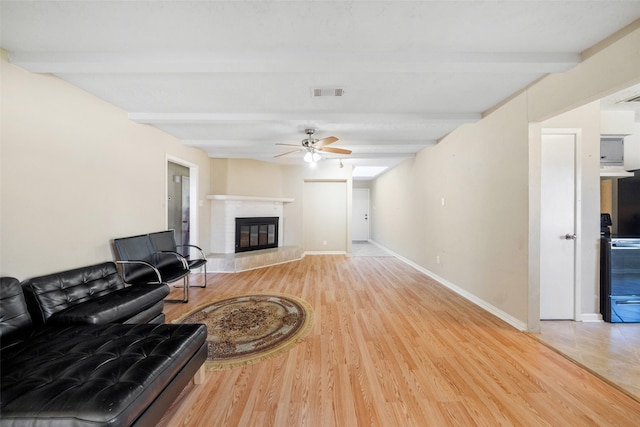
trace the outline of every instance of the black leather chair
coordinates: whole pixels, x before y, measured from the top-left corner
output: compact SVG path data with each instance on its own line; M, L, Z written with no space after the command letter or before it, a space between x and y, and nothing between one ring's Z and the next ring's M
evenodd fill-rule
M190 271L187 259L175 252L169 252L157 251L152 244L148 234L142 235L114 239L114 244L119 260L115 261L122 266L122 274L125 282L133 285L138 284L161 283L168 284L182 279L183 285L183 300L165 300L165 302L188 302L189 275Z
M201 268L203 269L204 277L204 286L191 286L196 287L206 288L207 283L206 278L206 265L207 261L201 248L195 245L177 245L175 239L175 232L173 229L165 231L150 233L149 236L151 242L156 252L179 253L184 256L191 271ZM191 258L189 249L193 248L200 256L197 258ZM183 253L181 250L182 248L187 248Z

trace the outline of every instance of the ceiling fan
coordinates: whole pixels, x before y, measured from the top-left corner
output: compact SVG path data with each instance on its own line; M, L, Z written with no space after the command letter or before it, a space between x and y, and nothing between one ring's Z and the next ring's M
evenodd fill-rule
M327 146L336 142L339 139L333 136L320 139L313 138L313 134L315 133L315 129L304 129L307 137L301 141L302 147L295 150L290 151L274 156L275 157L279 157L298 152L306 152L304 159L307 162L316 162L322 158L319 152L325 152L339 154L349 155L353 151L339 148L327 147ZM278 143L275 145L286 146L299 147L298 145L292 144Z

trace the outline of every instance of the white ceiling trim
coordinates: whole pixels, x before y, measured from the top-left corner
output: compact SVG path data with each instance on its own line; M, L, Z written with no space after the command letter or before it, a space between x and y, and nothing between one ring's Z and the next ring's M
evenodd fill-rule
M91 73L173 73L280 72L286 73L316 71L317 64L328 64L323 67L325 71L338 72L379 73L385 72L408 73L488 73L548 73L565 71L580 63L580 55L576 53L485 53L471 52L465 53L449 52L325 52L319 51L257 52L207 52L186 53L160 53L146 52L124 53L80 53L28 52L10 53L9 60L14 64L33 72L42 73L78 74Z
M302 158L305 153L301 151L300 153L292 153L289 155L275 159L273 153L266 153L254 150L245 152L234 150L228 151L217 151L213 153L209 153L207 157L214 158L237 158L244 159L251 158L269 162L280 163L285 163L293 159L297 159ZM403 160L415 157L416 153L412 152L408 153L403 153L395 152L391 155L388 153L366 153L355 156L334 154L335 153L321 152L322 158L333 159L349 159L351 163L355 164L365 160ZM387 163L383 161L381 164Z
M407 152L415 152L416 149L421 148L427 145L433 145L437 144L437 140L433 139L428 139L417 142L404 141L400 143L396 140L377 140L357 141L349 138L348 142L349 148L355 151L367 149L374 150L399 150L402 148ZM258 141L254 139L222 140L209 139L180 139L184 144L195 147L202 147L207 146L211 148L228 147L232 146L237 149L246 148L253 149ZM296 144L302 140L302 135L299 140L283 141L286 143ZM274 143L273 139L269 139L264 142L268 144ZM339 146L340 142L334 145Z
M182 124L205 123L254 122L262 122L266 121L275 122L283 121L288 123L298 121L304 123L311 121L339 123L393 123L440 124L444 122L450 124L474 122L482 118L481 113L412 113L402 114L368 113L347 113L343 114L333 113L296 112L284 113L149 113L140 112L128 114L129 119L137 123L152 124Z

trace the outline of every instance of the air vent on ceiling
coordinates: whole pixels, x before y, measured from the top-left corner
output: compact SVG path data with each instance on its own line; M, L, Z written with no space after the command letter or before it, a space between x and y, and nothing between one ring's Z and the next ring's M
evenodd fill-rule
M342 88L313 88L312 91L312 96L315 97L340 97L344 95L344 89Z

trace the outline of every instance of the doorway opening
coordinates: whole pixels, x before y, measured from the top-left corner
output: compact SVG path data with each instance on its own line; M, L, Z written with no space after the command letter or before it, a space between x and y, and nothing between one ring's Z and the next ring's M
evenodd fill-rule
M175 230L176 243L179 245L197 245L198 236L197 223L197 193L196 188L198 171L197 166L183 160L167 156L166 169L166 201L167 199L166 220L167 228Z

